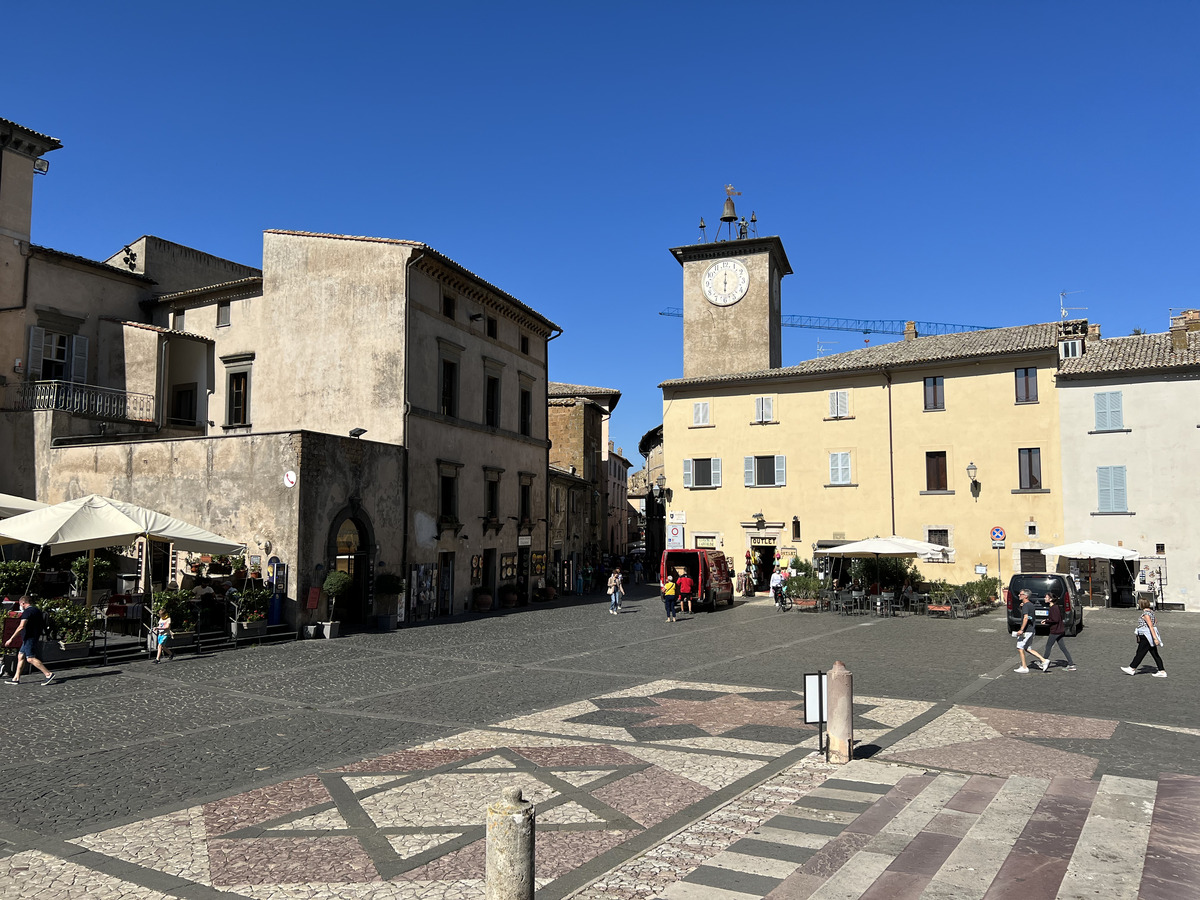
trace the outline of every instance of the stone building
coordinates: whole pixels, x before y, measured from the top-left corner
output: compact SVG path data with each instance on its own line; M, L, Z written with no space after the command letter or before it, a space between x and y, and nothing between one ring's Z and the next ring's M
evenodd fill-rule
M602 424L605 408L594 401L583 397L553 396L548 401L549 464L589 485L587 491L580 497L572 534L578 534L577 547L569 553L565 544L561 547L562 559L570 564L572 576L585 565L595 567L601 562L606 531L606 504L603 492L605 481L601 454ZM551 546L552 558L558 548Z
M610 554L617 557L623 557L628 553L629 537L628 492L628 474L631 464L623 453L623 448L618 448L610 439L605 460L607 541L606 545Z
M548 476L550 497L548 521L549 531L549 561L546 577L564 594L577 592L577 580L582 575L586 562L590 562L587 551L590 522L589 517L596 485L569 468L565 468L551 463Z
M180 516L248 546L249 552L291 566L286 614L293 623L308 614L308 591L333 567L352 573L355 589L340 609L350 622L388 613L375 604L374 577L385 568L409 579L408 605L391 614L425 616L461 612L475 591L512 583L525 597L546 568L547 469L546 386L547 341L559 330L548 319L428 245L415 241L278 231L265 232L262 271L149 236L131 243L102 263L29 244L34 166L60 142L8 122L0 122L0 228L6 240L0 240L0 347L15 361L0 413L0 445L11 461L0 471L0 490L54 502L88 492L107 494ZM151 576L160 584L170 579L166 558Z
M1083 354L1063 360L1057 379L1060 411L1065 529L1069 541L1088 538L1133 549L1141 554L1140 564L1057 560L1058 571L1075 571L1083 588L1090 586L1097 596L1126 601L1133 591L1152 591L1164 602L1200 611L1200 508L1182 497L1190 494L1200 456L1200 310L1193 309L1173 318L1168 332L1101 339L1099 326L1092 326Z

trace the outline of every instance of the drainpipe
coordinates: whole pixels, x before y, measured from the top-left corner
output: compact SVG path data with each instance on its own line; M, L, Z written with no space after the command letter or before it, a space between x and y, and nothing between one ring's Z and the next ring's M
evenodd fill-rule
M6 307L0 307L0 312L20 310L27 307L30 270L30 261L35 253L34 247L25 241L25 249L21 251L24 258L23 284L22 286L21 301L19 305Z
M891 510L891 533L896 535L895 490L895 474L893 428L892 389L892 377L888 369L884 368L881 371L886 381L888 410L888 435L890 506Z
M403 450L403 467L402 505L403 515L401 559L401 577L404 581L406 588L404 601L405 605L403 627L408 627L411 616L411 599L413 586L410 582L409 551L410 517L410 449L409 417L411 406L409 395L411 388L409 377L411 318L409 302L411 296L410 283L410 274L412 266L427 254L422 250L417 256L410 256L405 268L405 312L403 376L404 398L402 417L404 441Z

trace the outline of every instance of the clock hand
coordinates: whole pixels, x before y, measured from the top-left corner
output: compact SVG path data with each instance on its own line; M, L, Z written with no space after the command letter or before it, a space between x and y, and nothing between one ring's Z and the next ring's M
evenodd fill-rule
M724 273L723 278L723 291L728 291L728 273Z

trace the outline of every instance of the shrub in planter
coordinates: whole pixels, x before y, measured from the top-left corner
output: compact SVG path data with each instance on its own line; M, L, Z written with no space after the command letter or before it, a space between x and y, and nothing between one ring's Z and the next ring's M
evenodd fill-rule
M25 561L6 561L0 563L0 596L6 596L14 600L26 593L31 580L37 569L36 563Z
M327 575L323 584L323 589L328 599L328 619L331 623L334 619L334 612L337 601L349 591L353 584L353 579L348 573L335 570Z
M818 597L823 585L820 578L807 575L796 575L786 579L785 588L789 596L798 599L812 599Z
M92 637L94 624L91 609L82 605L69 603L63 606L47 610L46 614L48 634L62 644L75 644L89 642Z
M92 583L93 589L110 585L116 572L117 566L114 552L106 550L100 550L94 554L92 562ZM86 593L88 582L88 556L85 554L71 561L70 567L74 580L74 589L78 595Z
M516 585L511 583L506 583L501 585L499 589L500 603L503 608L511 608L516 606L519 595Z
M192 602L192 594L188 591L168 591L155 592L152 599L152 609L155 616L160 618L164 613L171 618L171 628L173 632L180 633L195 632L197 628L197 605Z
M485 587L481 586L473 589L472 594L473 604L476 611L487 611L491 609L493 604L493 598L491 592Z
M264 622L272 593L264 587L249 587L239 595L236 605L236 615L237 621L248 623Z
M395 628L398 622L398 599L404 588L404 582L398 574L390 571L383 571L377 577L375 583L375 590L374 611L378 626L385 629Z

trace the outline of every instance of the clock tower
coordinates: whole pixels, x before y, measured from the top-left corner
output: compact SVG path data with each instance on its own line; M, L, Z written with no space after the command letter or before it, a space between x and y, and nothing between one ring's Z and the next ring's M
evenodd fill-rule
M737 219L732 198L735 193L729 186L721 221L723 230L728 222L729 239L722 240L720 229L716 240L670 249L683 269L683 309L684 329L683 378L768 370L781 367L781 280L792 271L779 236L760 237L749 232L757 225L753 213L750 223Z

